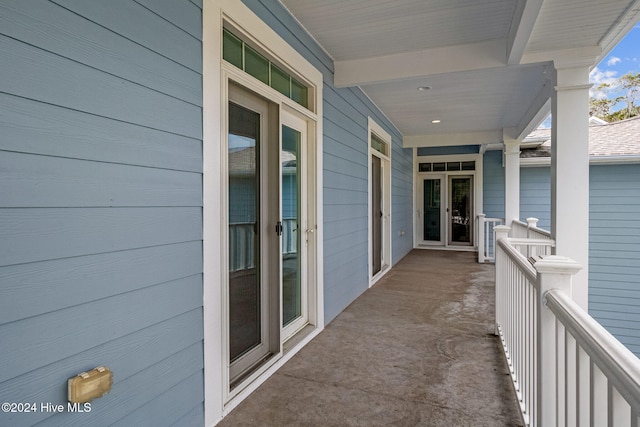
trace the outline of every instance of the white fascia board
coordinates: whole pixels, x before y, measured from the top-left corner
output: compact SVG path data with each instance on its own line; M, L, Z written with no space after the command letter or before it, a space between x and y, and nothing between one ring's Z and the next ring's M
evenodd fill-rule
M525 50L534 28L543 2L543 0L519 0L517 9L522 10L518 26L514 26L509 36L507 57L507 61L509 65L519 64L524 54Z
M495 68L506 65L506 54L503 40L492 40L483 42L444 47L432 48L424 50L350 60L334 61L334 86L339 87L345 87L358 86L396 80L415 78L423 76L455 72Z
M592 165L608 165L631 164L640 164L640 155L623 155L619 156L591 156L588 162ZM520 158L520 167L547 167L551 165L551 157L535 157L533 158Z
M620 155L616 156L592 156L589 160L590 164L612 165L617 164L640 164L640 155Z
M503 138L503 130L492 130L490 131L483 131L463 133L439 134L425 135L405 136L403 139L403 148L422 147L457 146L468 145L481 145L486 144L501 143Z
M550 167L551 163L551 157L534 157L532 158L520 158L520 168L531 167Z

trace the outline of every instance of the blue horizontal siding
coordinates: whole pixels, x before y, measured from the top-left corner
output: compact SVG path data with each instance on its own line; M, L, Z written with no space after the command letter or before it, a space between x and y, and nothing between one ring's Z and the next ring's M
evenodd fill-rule
M118 120L193 138L202 138L202 124L200 107L130 82L121 78L56 55L17 40L0 35L0 54L3 58L3 66L0 70L0 92L6 93Z
M537 218L539 220L537 224L538 227L549 231L551 227L551 210L550 206L551 200L551 190L550 167L537 167L535 168L521 168L520 173L520 184L521 188L520 197L520 216L521 220L531 217Z
M190 138L141 126L15 96L0 93L0 125L3 131L0 137L0 150L46 155L51 156L107 162L195 172L202 173L202 140L195 138Z
M454 146L446 147L448 146L436 147L419 147L417 150L417 155L420 156L452 155L465 154L478 154L480 146L478 145L464 145L462 146Z
M0 268L0 324L8 323L34 316L141 289L161 283L184 278L202 273L201 242L194 242L174 244L69 258L8 266Z
M202 338L202 309L198 308L158 323L152 326L103 343L64 359L59 360L3 382L0 388L0 400L5 401L66 403L67 399L66 379L74 376L83 370L89 370L100 365L108 366L114 373L114 386L147 370L152 368L182 349L192 348L200 343ZM142 385L135 390L127 391L125 387L119 384L117 394L113 391L102 398L94 401L92 413L114 412L121 401L120 393L126 393L125 401L129 400L133 406L137 403L136 393L145 394L145 400L157 385L152 378L147 376L145 381L137 381ZM46 413L39 413L26 417L22 414L0 414L0 424L13 426L32 425L44 419L51 424L55 418ZM197 359L197 349L189 351L191 356ZM125 412L121 411L115 418L124 416ZM105 424L109 424L105 417L101 417ZM174 369L175 373L179 375L180 369ZM83 420L87 422L87 413Z
M0 414L0 425L109 425L144 420L147 424L166 425L203 420L202 219L202 84L201 4L197 1L181 0L91 2L67 0L5 1L0 6L0 129L0 308L0 401L67 403L67 378L103 364L115 372L112 392L93 402L91 414Z
M174 208L150 208L38 208L34 209L22 208L0 209L0 265L8 265L57 259L130 249L202 240L202 219L201 208L178 207Z
M590 170L590 188L589 307L590 314L601 323L624 344L640 356L640 249L640 165L591 165Z
M107 3L99 2L87 2L83 0L50 0L55 3L90 21L98 24L156 53L198 73L202 72L201 42L175 25L171 16L169 21L153 13L138 3L128 0L111 0ZM179 1L181 8L192 7L188 2Z
M59 56L66 58L193 104L200 106L202 102L201 91L201 72L187 69L179 63L157 54L143 45L136 44L109 29L75 14L60 6L45 0L31 0L27 2L16 0L8 0L0 4L0 33L17 39ZM174 3L178 12L186 9L179 3L183 2L163 2L162 7L167 3ZM191 9L198 12L193 14L192 21L199 19L200 12L193 4ZM197 30L201 32L201 25L195 21Z
M0 160L0 181L11 183L10 187L0 187L0 195L3 207L56 207L165 206L202 206L202 177L200 173L184 172L154 168L142 168L134 166L112 164L101 162L76 160L46 156L6 152Z
M504 204L505 190L504 169L502 165L502 151L487 151L483 157L483 199L484 212L487 217L500 218L504 218Z

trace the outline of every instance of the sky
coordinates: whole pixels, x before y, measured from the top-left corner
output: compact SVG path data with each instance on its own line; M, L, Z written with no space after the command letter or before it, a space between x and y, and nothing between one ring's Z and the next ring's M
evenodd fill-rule
M611 83L616 79L628 73L640 73L640 23L634 26L631 30L590 73L590 82L594 84L590 91L590 95L596 98L603 98L608 95L602 90L598 90L598 86L604 83ZM551 126L551 119L549 116L539 127L548 128ZM611 111L616 111L625 105L619 104ZM616 92L611 92L609 96L617 96Z
M611 83L616 79L628 73L640 73L640 24L637 24L619 43L590 73L590 80L593 86L590 92L591 96L598 98L604 98L608 95L601 90L598 90L598 86L603 83ZM616 110L623 106L619 106Z

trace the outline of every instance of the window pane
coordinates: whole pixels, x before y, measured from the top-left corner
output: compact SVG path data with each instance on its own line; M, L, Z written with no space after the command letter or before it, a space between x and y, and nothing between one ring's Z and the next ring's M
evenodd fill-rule
M431 163L420 163L419 166L419 171L422 172L430 172L431 170Z
M447 170L450 171L459 171L460 169L460 162L448 162L447 165Z
M441 163L433 163L433 171L445 171L445 163L443 162Z
M291 99L303 106L306 107L308 106L308 91L307 87L303 85L294 79L292 77L291 82Z
M269 61L257 52L248 46L245 45L245 71L249 74L255 77L264 83L269 84Z
M242 63L242 41L225 29L223 32L223 59L227 61L233 65L241 69L243 68Z
M271 86L279 92L288 97L290 97L290 78L288 74L281 70L277 67L271 63Z
M462 162L462 170L475 170L475 161L468 161L466 162Z
M385 155L387 155L387 146L386 142L376 136L376 135L372 134L371 137L371 147L375 150Z

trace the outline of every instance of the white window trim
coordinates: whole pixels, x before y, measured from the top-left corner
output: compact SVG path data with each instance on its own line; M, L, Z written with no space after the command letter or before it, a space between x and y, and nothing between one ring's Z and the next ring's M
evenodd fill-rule
M420 178L431 175L444 175L447 180L450 175L473 175L474 189L474 210L473 214L474 224L474 245L467 247L472 249L477 250L478 234L478 228L475 222L479 213L483 213L484 208L483 203L483 153L478 153L428 156L419 156L417 153L417 148L414 148L414 225L413 248L425 248L424 244L419 235L419 231L421 227L419 223L420 219L418 212L421 208L418 203L422 198L418 191L421 191ZM475 171L457 171L423 172L419 172L419 163L426 162L432 163L443 162L463 162L466 161L475 161ZM448 244L448 236L444 236L444 244L434 244L431 248L446 248L453 247ZM457 249L464 250L465 246L453 246Z
M322 133L322 100L323 78L322 73L290 46L256 15L239 0L204 0L203 5L203 227L203 302L204 340L204 389L205 425L213 426L322 330L324 323L323 278L323 252ZM223 117L227 100L226 83L222 65L222 28L225 20L258 40L271 56L315 87L315 94L310 100L315 120L315 131L316 155L314 159L315 179L316 220L317 224L316 237L317 241L315 262L316 274L316 329L263 372L261 376L235 396L232 400L225 402L226 391L224 357L221 343L225 337L222 302L225 272L227 267L223 261L227 258L219 237L224 235L223 191L225 158L226 153L222 153L227 118ZM308 115L304 108L297 107L292 100L290 106Z
M392 136L369 116L368 121L368 215L368 268L369 288L373 285L390 270L393 263L392 252L392 210L393 206L392 201L392 171L391 167L392 143ZM389 211L387 215L388 226L383 239L383 245L389 245L385 250L388 254L387 264L382 266L382 270L374 276L372 271L373 243L371 238L373 225L371 216L372 204L372 172L371 168L372 156L379 157L386 165L388 172L384 173L382 177L384 190L383 198L387 203ZM382 140L387 144L387 154L385 155L371 147L371 137L372 133Z

